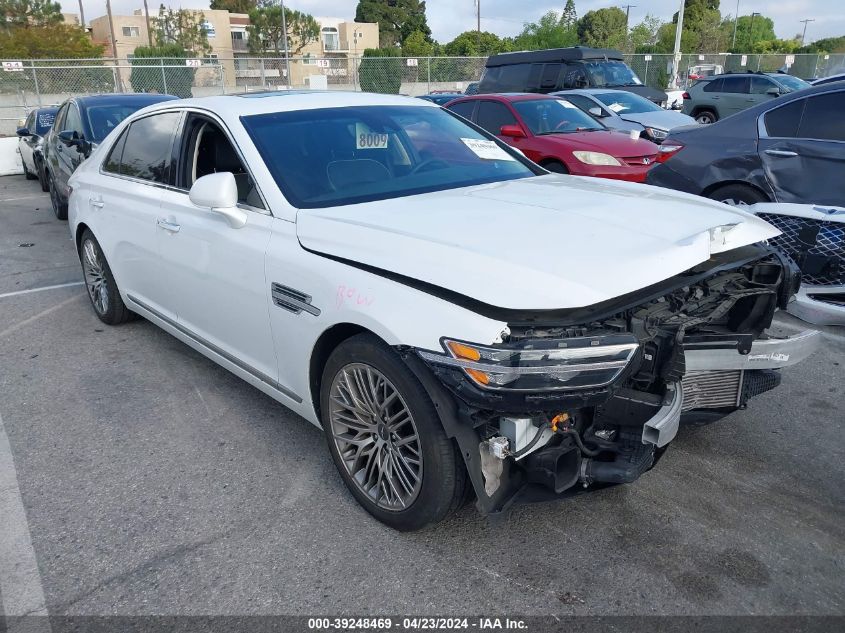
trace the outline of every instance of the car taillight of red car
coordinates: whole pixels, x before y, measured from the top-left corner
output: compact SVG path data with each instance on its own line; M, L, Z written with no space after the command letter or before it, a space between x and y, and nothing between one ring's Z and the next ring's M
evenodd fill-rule
M683 145L674 141L664 141L664 143L659 146L656 162L663 163L667 161L683 149Z

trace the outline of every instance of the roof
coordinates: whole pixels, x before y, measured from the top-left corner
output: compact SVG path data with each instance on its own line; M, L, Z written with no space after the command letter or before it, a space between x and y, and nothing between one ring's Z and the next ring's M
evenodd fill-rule
M496 100L512 102L531 100L538 100L557 99L560 97L555 95L536 93L490 93L492 94L466 95L461 100Z
M115 93L113 94L104 94L75 97L74 100L84 107L90 107L96 105L108 105L131 104L142 106L149 105L165 101L170 101L178 99L178 97L164 94L136 93Z
M189 106L212 111L222 116L237 117L286 111L355 106L396 106L439 107L431 102L407 96L390 95L362 92L313 90L315 91L280 91L253 93L237 95L213 96L187 99L159 104L151 109L165 108L175 106Z
M506 53L502 53L490 56L486 63L487 68L522 63L532 63L555 62L603 59L624 60L623 54L616 50L610 49L603 49L575 46L575 47Z

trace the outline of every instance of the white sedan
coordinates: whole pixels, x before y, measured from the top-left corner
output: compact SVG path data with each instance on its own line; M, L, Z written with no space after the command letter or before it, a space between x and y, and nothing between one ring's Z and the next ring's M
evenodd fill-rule
M757 217L716 202L647 186L550 174L464 119L423 100L370 94L284 92L164 102L140 111L121 123L72 177L69 218L93 308L101 321L116 325L140 314L324 430L332 457L352 495L378 520L407 531L442 519L474 494L483 513L502 512L524 493L561 497L580 489L632 482L654 465L676 434L682 415L711 419L745 406L749 398L778 384L778 369L803 359L816 343L812 331L789 339L759 338L778 306L785 307L799 285L794 266L764 242L778 232Z

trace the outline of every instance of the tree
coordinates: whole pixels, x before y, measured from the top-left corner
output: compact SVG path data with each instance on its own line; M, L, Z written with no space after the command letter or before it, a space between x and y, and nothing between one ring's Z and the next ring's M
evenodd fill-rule
M622 48L627 38L627 20L625 12L616 7L612 7L589 11L579 20L577 30L579 42L583 45L605 48Z
M525 24L521 33L514 38L513 45L513 50L535 50L573 46L578 43L578 36L575 26L566 27L563 22L563 16L553 11L549 11L540 18L538 22Z
M190 55L180 44L165 44L160 46L146 47L137 47L131 60L132 70L130 76L130 82L134 91L139 92L150 92L164 94L169 94L184 98L191 98L196 68L174 65L165 69L161 68L161 58L177 59L186 58Z
M252 52L257 53L272 50L277 56L285 51L285 35L286 35L288 54L292 56L299 55L306 46L319 40L320 34L320 26L312 15L285 7L284 12L287 34L283 33L281 3L277 0L260 0L258 6L249 13L251 24L247 27L249 48Z
M406 38L402 46L402 54L406 57L430 57L433 53L434 46L431 42L427 40L424 34L420 31L415 31Z
M765 41L773 41L777 39L774 29L773 19L760 15L754 16L740 16L736 21L736 45L732 48L732 52L756 52L755 47L757 44Z
M492 33L484 31L480 33L476 31L467 31L460 34L453 40L445 45L444 52L447 56L458 57L472 57L487 56L502 52L506 52L509 48L508 43Z
M81 27L58 23L47 25L26 27L0 31L0 58L7 59L47 58L60 59L71 58L75 59L102 57L104 47L94 44Z
M799 52L802 53L845 53L845 36L820 39L808 45L803 46Z
M257 7L257 0L211 0L210 5L210 10L226 10L232 13L243 13L247 14Z
M16 28L31 28L57 25L64 21L61 11L60 3L49 0L0 0L0 12L5 18L2 23L2 27L7 33Z
M402 51L397 48L382 48L380 49L365 49L358 71L359 80L362 91L389 94L399 94L404 70L403 69Z
M567 0L565 7L561 16L561 25L567 29L576 27L578 19L575 7L574 0Z
M211 48L204 25L205 20L204 14L186 9L180 9L176 10L160 5L158 16L152 17L152 25L155 35L155 39L159 46L176 45L183 53L188 52L194 57L198 57L210 52Z
M630 30L628 37L630 50L636 53L648 53L655 52L654 48L658 42L660 29L662 25L661 20L647 13L644 19Z
M432 42L430 29L427 23L425 12L426 5L424 0L359 0L356 10L355 22L379 23L380 43L381 47L396 47L404 44L405 40L415 32L422 32L427 42Z

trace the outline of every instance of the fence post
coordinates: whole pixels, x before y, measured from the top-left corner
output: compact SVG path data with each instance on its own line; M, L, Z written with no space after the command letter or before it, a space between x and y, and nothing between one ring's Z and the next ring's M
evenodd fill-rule
M818 54L817 53L816 57L813 74L812 76L813 78L817 77L818 73L818 67L820 55Z
M35 89L37 103L39 107L42 105L40 90L37 75L36 65L34 60L30 60L34 85L34 91Z
M431 57L427 57L427 93L431 94Z
M265 65L263 56L260 60L260 71L261 87L263 91L267 88L266 84Z
M225 95L226 93L225 78L224 65L218 61L219 65L220 81L222 94Z
M164 64L164 59L162 58L158 58L160 59L161 71L163 83L163 88L164 94L167 94L168 92L165 69Z

